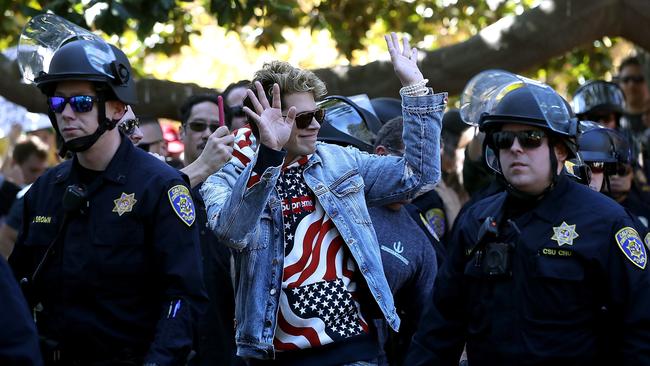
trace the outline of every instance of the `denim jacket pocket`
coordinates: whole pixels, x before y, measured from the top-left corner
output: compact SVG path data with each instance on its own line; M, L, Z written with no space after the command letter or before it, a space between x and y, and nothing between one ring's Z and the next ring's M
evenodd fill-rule
M352 217L356 223L372 225L365 203L364 190L365 185L362 178L356 169L355 169L348 172L334 182L329 188L330 190L336 198L341 210Z
M272 235L273 225L273 219L269 212L263 212L260 217L259 221L254 233L251 237L253 239L241 250L245 252L248 251L264 249L269 246L269 242L273 239Z

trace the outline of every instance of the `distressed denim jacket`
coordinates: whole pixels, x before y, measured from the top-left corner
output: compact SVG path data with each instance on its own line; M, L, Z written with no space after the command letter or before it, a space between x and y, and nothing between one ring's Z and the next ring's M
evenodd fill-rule
M322 143L318 143L304 170L304 179L329 217L333 220L366 282L372 296L390 326L397 331L400 322L383 269L376 236L366 207L414 198L419 193L431 190L440 177L440 144L441 118L446 103L446 93L417 97L402 97L405 152L403 157L369 155L356 149ZM276 356L273 344L282 281L284 252L281 202L275 188L282 166L266 167L257 183L247 189L247 183L257 160L260 150L246 167L234 159L206 180L201 190L208 212L209 224L220 242L231 247L235 261L236 340L239 357L268 359Z

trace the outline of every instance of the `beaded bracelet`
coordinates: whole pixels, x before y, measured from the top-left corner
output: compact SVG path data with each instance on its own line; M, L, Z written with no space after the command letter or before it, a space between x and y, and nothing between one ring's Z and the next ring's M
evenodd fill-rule
M418 96L427 95L430 89L426 85L429 81L428 79L424 79L415 84L403 87L399 91L400 95L405 96Z

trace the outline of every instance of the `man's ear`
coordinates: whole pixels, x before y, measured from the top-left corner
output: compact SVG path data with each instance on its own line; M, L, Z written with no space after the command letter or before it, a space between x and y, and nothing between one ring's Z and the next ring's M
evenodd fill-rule
M185 140L184 139L186 135L186 131L185 130L187 126L186 122L185 124L181 124L180 128L179 129L179 136L181 140Z
M380 155L388 155L388 151L386 147L382 145L378 145L375 149L375 154Z
M562 143L555 143L553 147L556 158L558 162L564 163L568 158L568 150L567 146Z
M119 121L123 117L126 112L126 104L120 101L115 100L111 100L106 102L106 117L114 121Z

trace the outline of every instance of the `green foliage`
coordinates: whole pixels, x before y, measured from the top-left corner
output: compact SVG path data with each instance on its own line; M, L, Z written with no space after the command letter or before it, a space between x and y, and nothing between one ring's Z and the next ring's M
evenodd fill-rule
M136 37L145 45L138 50L134 68L139 69L142 57L149 53L163 53L169 55L177 54L183 45L189 44L190 36L199 33L203 24L192 10L201 5L221 26L241 34L247 29L255 29L255 47L272 47L284 41L283 30L289 28L306 27L312 30L327 30L333 38L340 52L353 62L355 52L379 40L380 35L389 30L398 30L411 36L412 42L431 50L465 40L506 15L519 14L533 6L535 0L251 0L202 0L197 2L178 0L0 0L0 49L16 44L22 27L29 17L49 10L85 28L102 30L109 36L115 35L130 39ZM610 51L616 40L604 39L532 68L528 75L542 79L562 90L574 91L580 81L604 77L612 67Z

